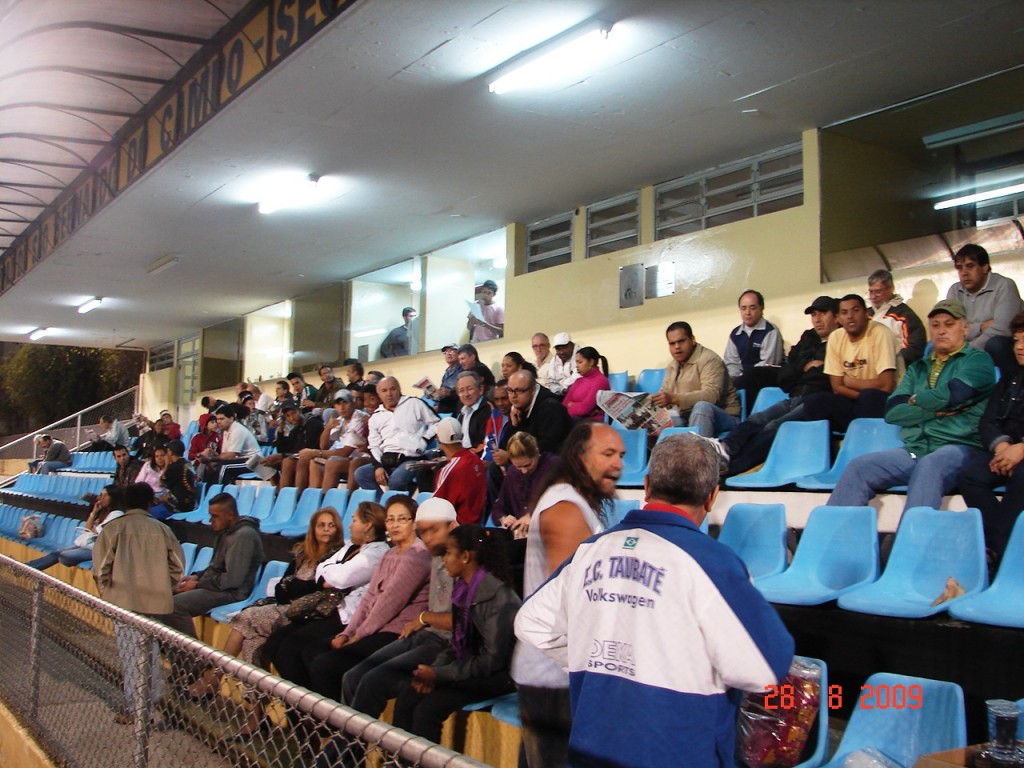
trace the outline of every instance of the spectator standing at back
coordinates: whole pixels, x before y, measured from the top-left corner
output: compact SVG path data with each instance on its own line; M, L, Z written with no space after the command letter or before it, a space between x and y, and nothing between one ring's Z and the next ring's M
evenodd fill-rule
M741 294L737 301L742 323L730 332L723 360L736 388L746 388L751 403L761 387L776 385L776 369L784 360L783 340L778 329L764 318L764 296L758 291L749 288Z
M134 483L125 490L125 513L102 527L93 549L93 573L99 593L104 600L157 621L167 623L174 609L173 588L183 575L184 557L181 546L169 528L148 514L153 500L153 490L145 483ZM139 643L138 632L115 620L114 629L118 651L124 671L124 683L127 711L114 719L121 724L132 723L139 714L148 721L152 706L161 696L162 680L158 643L153 639L150 644L151 664L150 698L147 702L139 696L136 666Z
M895 291L891 273L883 268L872 273L868 278L868 297L871 304L867 312L873 320L887 326L894 334L900 346L900 355L906 367L922 357L927 339L924 325L916 314Z
M38 474L48 475L58 469L69 467L72 461L71 454L66 445L62 441L57 440L46 434L42 434L36 437L35 441L44 454L41 459L33 460L28 463L30 470Z
M492 280L485 280L478 291L476 303L479 305L482 319L478 319L471 311L468 316L467 327L470 331L470 342L479 342L502 338L504 329L504 308L494 301L498 288L497 284Z
M412 346L411 325L418 315L417 311L412 307L407 306L402 311L403 324L391 330L382 342L380 348L380 357L385 358L406 356L412 353Z
M960 248L952 258L959 280L948 289L947 299L959 301L965 309L969 323L968 340L973 347L986 351L1004 375L1011 375L1015 367L1013 344L1009 328L1010 321L1024 308L1016 283L1011 279L991 271L989 254L982 246L971 243Z

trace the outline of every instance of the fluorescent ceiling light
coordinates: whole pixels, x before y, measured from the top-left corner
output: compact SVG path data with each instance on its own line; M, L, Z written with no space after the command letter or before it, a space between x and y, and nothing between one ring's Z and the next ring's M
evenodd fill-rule
M1003 187L984 192L967 195L936 203L933 205L934 210L942 210L957 206L986 201L1001 197L1024 193L1024 183Z
M95 297L88 300L78 307L78 313L83 314L87 313L99 307L103 301L102 297Z
M157 275L176 265L180 262L180 257L175 254L167 254L149 265L146 270L149 275Z
M1018 112L963 126L950 130L923 136L922 140L927 149L934 149L954 145L994 135L1024 127L1024 112Z
M592 66L604 47L613 24L607 21L593 20L576 26L548 40L516 57L495 71L489 79L488 86L489 91L496 94L502 94L512 90L542 86L564 78L567 72L586 70Z
M31 341L35 341L48 335L51 333L51 329L47 327L44 327L36 329L29 334L29 338Z

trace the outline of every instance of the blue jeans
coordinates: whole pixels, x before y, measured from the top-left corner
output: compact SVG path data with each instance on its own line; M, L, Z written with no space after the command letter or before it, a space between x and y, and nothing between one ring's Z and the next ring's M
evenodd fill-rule
M92 559L92 549L81 547L68 547L45 555L28 562L27 565L40 570L44 570L55 565L59 562L65 566L72 567Z
M30 467L32 467L37 474L45 475L53 473L60 469L63 469L69 467L71 463L60 461L38 461L34 462L29 462Z
M389 473L388 490L410 491L415 479L415 473L407 468L411 460L402 463ZM365 464L356 469L354 476L356 482L361 489L377 490L379 487L374 476L376 469L375 464Z
M688 426L697 427L700 435L707 437L715 437L721 432L733 429L739 422L738 417L730 415L723 409L712 403L705 401L700 401L694 405L689 415L688 420L673 413L673 425L678 426Z
M877 493L897 485L908 484L905 509L920 506L938 508L943 496L952 492L957 486L957 479L960 468L976 449L963 445L947 445L916 459L905 447L866 454L855 459L847 466L828 501L829 506L863 506Z

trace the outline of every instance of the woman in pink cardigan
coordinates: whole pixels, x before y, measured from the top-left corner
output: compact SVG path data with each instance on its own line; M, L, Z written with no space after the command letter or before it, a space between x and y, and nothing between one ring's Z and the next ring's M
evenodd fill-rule
M580 349L576 352L575 361L580 378L571 384L565 395L563 402L570 416L576 419L591 419L597 421L603 420L605 414L597 405L596 399L598 391L610 391L610 385L607 377L608 369L607 359L599 354L595 348L588 346Z

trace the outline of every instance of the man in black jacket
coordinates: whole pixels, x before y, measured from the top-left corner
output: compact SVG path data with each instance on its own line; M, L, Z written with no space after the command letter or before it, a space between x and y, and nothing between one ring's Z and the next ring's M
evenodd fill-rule
M958 487L968 507L977 507L982 513L985 539L993 567L1001 559L1018 516L1024 508L1024 313L1019 313L1010 323L1016 367L1010 376L1004 375L993 391L979 425L980 441L987 451L974 451L960 469ZM1000 502L993 489L1003 485L1007 488Z
M274 442L275 452L259 461L261 466L280 470L279 487L290 487L295 485L295 477L298 453L305 448L318 449L320 442L320 436L325 425L321 417L313 414L303 415L300 408L294 402L285 402L281 410L281 424L276 433Z
M752 415L734 429L722 440L713 440L721 455L728 460L728 474L732 475L744 472L762 463L767 456L775 435L782 423L793 420L802 420L803 414L802 403L807 396L818 393L831 393L831 384L823 369L828 336L838 327L838 300L828 296L819 296L804 312L811 316L812 328L804 332L797 344L792 347L785 364L779 371L779 386L790 394L790 398Z
M177 512L192 511L196 506L196 478L190 463L183 458L184 446L181 440L173 440L157 450L166 450L169 454L169 461L162 475L162 484L168 492L156 499L157 504L150 509L150 514L158 519L162 520Z
M510 375L507 386L507 392L513 407L510 416L513 431L524 431L534 436L542 452L558 453L565 439L573 427L572 419L558 397L537 382L535 375L527 370L520 370Z
M456 382L456 391L460 404L460 411L456 415L462 427L463 440L462 446L471 450L479 457L483 454L486 429L492 407L484 396L484 387L482 378L475 371L464 371L458 375Z

